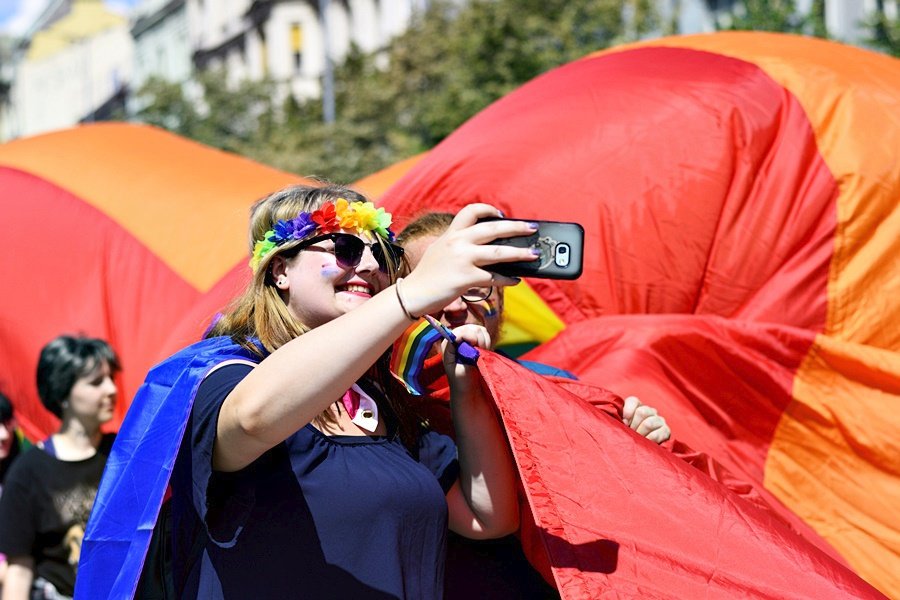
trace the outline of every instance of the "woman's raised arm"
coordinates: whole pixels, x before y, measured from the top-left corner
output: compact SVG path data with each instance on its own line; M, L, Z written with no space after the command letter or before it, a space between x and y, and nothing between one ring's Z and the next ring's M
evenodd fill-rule
M314 419L363 375L410 323L394 284L352 310L296 338L277 349L248 374L225 399L219 416L213 461L214 469L225 471L241 469ZM403 281L401 290L406 312L419 316L442 307L451 298L472 286L512 284L517 280L493 275L479 266L498 262L529 260L535 258L528 249L488 245L493 239L530 233L527 223L516 221L497 221L477 223L478 219L499 215L498 211L489 205L475 204L462 209L445 235L431 246L414 272ZM368 249L351 275L372 284L378 279L378 265ZM288 292L301 303L308 292L304 289L292 289Z

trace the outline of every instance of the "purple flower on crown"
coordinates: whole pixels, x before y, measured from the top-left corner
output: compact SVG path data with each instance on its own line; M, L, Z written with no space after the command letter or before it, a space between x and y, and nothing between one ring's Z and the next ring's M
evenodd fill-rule
M312 220L310 213L304 212L299 214L296 218L288 220L280 220L274 225L273 232L272 241L279 245L288 241L302 239L306 237L310 234L317 228L317 224Z

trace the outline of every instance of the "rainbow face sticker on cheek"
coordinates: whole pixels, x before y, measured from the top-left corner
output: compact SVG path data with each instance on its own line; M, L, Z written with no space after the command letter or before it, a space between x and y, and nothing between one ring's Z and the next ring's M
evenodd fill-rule
M484 313L485 317L495 317L498 313L498 304L493 300L492 296L473 304L481 308Z

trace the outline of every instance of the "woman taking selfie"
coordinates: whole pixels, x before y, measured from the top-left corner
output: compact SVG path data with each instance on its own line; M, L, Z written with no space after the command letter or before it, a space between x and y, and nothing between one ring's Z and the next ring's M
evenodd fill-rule
M430 248L415 271L402 281L396 278L403 250L391 243L390 216L347 188L294 186L270 195L253 208L250 227L253 280L207 338L154 369L145 385L187 354L199 374L188 423L172 478L173 579L177 597L434 598L442 596L446 529L474 538L499 537L518 527L514 469L505 439L474 367L456 363L453 345L446 348L444 363L450 383L457 442L426 429L405 403L406 392L387 372L387 352L396 338L418 317L442 307L471 286L515 284L515 279L493 275L480 265L534 259L530 250L488 245L495 238L531 233L527 222L475 222L500 213L488 205L471 205L459 213L445 236ZM465 325L454 330L458 338L485 347L488 339L482 326Z

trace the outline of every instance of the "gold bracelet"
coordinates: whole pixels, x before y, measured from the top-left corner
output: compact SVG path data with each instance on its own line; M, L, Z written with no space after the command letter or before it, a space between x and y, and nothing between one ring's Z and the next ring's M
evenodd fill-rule
M401 308L405 314L410 320L415 321L419 320L422 317L417 317L412 314L407 308L402 295L401 288L402 277L399 277L396 281L395 286L395 290L397 298Z

